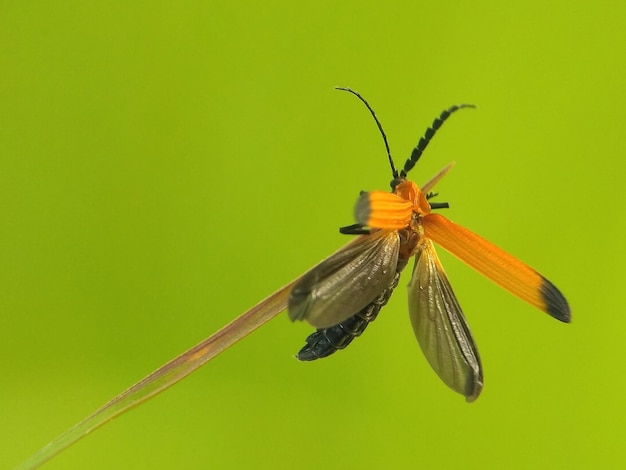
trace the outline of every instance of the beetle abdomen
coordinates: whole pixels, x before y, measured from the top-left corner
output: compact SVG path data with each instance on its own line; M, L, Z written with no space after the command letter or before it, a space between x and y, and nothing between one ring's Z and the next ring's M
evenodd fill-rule
M370 323L375 320L380 310L388 301L399 280L400 274L401 273L397 272L390 286L385 290L369 304L355 314L339 324L326 328L320 328L306 338L306 344L295 357L301 361L311 361L329 356L335 352L348 346L354 338L360 336Z

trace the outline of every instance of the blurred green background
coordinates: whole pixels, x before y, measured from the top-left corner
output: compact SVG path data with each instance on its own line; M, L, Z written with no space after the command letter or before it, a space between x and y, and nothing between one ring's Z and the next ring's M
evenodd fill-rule
M346 350L318 363L299 363L293 358L311 329L282 315L167 392L100 429L50 462L49 469L224 468L288 469L391 468L622 468L626 459L624 335L624 232L626 7L615 2L397 2L375 7L363 2L264 2L161 3L1 2L0 31L0 468L13 466L140 378L208 335L345 243L337 227L352 223L352 208L360 189L387 189L390 176L381 139L366 109L353 97L332 90L335 85L350 86L365 94L384 125L397 161L402 162L435 116L451 103L472 102L480 108L458 113L444 127L411 175L420 184L453 159L458 164L437 189L452 208L444 214L525 260L560 287L572 305L573 323L565 326L518 300L438 250L477 340L485 371L485 389L471 406L441 383L423 359L409 324L405 286L410 270L375 324Z

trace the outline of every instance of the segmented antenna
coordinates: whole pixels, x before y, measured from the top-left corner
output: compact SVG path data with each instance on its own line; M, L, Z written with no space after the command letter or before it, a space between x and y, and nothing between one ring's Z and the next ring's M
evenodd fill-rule
M391 167L394 180L398 178L398 172L395 167L391 154L386 135L374 111L365 99L357 92L349 88L343 87L335 87L336 90L345 91L351 93L361 100L366 106L370 112L376 123L383 138L387 153L389 162ZM427 145L428 141L425 142L424 147ZM403 170L404 176L407 175ZM448 116L442 119L445 120ZM440 122L439 126L442 124Z
M475 105L469 104L458 104L460 105L455 105L442 112L439 117L435 119L430 127L426 131L423 137L419 141L416 147L412 151L410 158L406 160L403 168L400 173L400 178L405 178L410 170L414 167L436 132L449 117L453 113L458 110L464 108L475 108ZM398 177L394 175L394 179Z

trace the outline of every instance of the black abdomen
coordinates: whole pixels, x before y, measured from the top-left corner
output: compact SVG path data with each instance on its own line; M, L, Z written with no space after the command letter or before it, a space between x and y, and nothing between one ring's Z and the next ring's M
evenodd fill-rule
M306 338L306 344L295 357L301 361L310 361L326 357L341 349L345 348L351 343L353 339L361 335L371 321L375 320L380 310L388 301L394 289L398 284L400 273L398 272L394 278L390 286L386 289L375 299L369 304L352 316L340 323L331 327L318 329Z

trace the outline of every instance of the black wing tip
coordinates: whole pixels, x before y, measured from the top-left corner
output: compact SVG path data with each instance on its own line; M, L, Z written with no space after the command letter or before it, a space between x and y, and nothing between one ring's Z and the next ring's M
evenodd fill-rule
M541 296L545 304L545 311L550 315L560 321L568 324L571 320L571 313L569 305L567 301L563 295L554 284L552 284L549 280L542 276L542 283L540 287Z
M354 217L358 224L363 226L367 226L369 221L370 217L372 211L370 201L370 197L369 192L361 191L360 195L354 208Z

